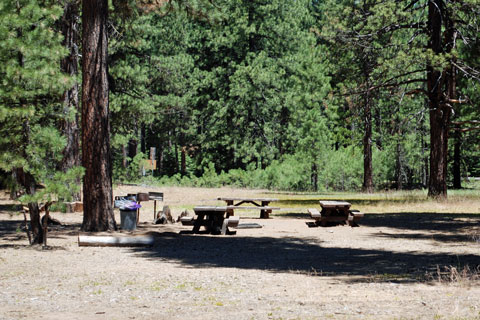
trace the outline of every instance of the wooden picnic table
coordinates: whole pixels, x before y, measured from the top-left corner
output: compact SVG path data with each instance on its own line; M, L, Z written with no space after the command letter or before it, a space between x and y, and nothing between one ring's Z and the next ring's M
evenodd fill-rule
M252 198L230 197L218 197L217 200L225 201L227 205L227 216L234 216L234 209L245 209L249 210L260 209L260 218L264 219L268 219L270 214L273 210L277 210L281 208L275 207L270 207L268 206L270 202L279 201L279 199L275 198ZM240 206L247 203L255 205L252 207Z
M239 217L227 217L227 206L220 207L210 206L199 206L194 208L195 215L197 216L193 224L193 233L200 233L200 229L202 226L205 227L207 233L214 234L235 234L235 231L229 231L228 228L230 226L238 226Z
M363 217L363 213L361 213L356 210L350 210L351 204L345 201L319 201L320 205L322 209L319 213L317 209L310 209L308 210L313 218L316 220L316 223L325 226L329 223L343 224L347 223L351 226L357 226L356 222L362 217Z

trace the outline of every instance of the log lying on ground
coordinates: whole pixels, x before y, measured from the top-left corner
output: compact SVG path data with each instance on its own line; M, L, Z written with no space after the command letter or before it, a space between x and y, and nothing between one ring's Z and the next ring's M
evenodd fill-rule
M102 246L125 247L148 246L152 246L154 243L154 237L150 235L138 236L131 237L121 236L94 236L78 235L78 242L79 246Z

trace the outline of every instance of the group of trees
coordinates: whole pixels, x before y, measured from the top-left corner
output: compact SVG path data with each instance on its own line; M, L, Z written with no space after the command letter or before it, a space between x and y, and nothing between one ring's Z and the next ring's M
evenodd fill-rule
M128 158L133 158L140 151L147 155L150 147L156 147L159 165L155 175L200 176L211 163L217 171L261 169L295 163L304 169L301 179L307 183L293 183L292 188L313 189L335 187L325 172L341 155L363 162L363 171L355 168L341 175L363 175L363 190L368 191L381 187L428 187L430 196L445 196L448 182L460 187L461 176L479 174L477 136L473 130L478 126L478 57L474 54L478 48L478 1L330 1L214 1L214 8L183 11L161 16L154 13L144 16L132 23L118 23L112 62L112 103L118 111L113 112L114 151L118 178L126 175ZM446 148L454 139L458 148Z
M480 173L478 126L480 90L479 30L480 4L478 0L403 0L389 1L367 0L268 0L169 1L85 0L16 0L0 4L0 72L2 79L0 90L0 167L10 184L24 190L34 226L39 220L38 203L55 197L62 200L79 197L78 182L83 173L84 231L116 229L112 206L112 177L134 179L139 171L138 165L152 147L156 147L157 175L199 176L210 171L222 172L285 171L292 170L295 177L287 188L307 189L336 188L334 181L353 179L349 187L361 186L368 193L380 187L428 186L430 196L445 198L449 181L460 188L462 175ZM34 233L41 240L41 229L34 227Z

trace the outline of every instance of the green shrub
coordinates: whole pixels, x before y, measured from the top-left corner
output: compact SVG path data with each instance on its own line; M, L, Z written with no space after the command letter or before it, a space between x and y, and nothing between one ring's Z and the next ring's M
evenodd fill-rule
M357 148L350 146L346 148L340 148L337 150L325 150L326 155L323 159L323 164L319 169L319 185L323 185L324 188L328 190L337 190L341 191L350 190L356 190L361 188L363 180L363 153Z

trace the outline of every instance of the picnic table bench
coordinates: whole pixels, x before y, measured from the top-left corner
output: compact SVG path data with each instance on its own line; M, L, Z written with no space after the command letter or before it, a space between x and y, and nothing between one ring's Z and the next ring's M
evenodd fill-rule
M252 198L230 197L218 197L216 200L225 201L227 205L227 217L234 215L234 210L238 209L249 210L260 210L260 218L264 219L268 219L270 214L274 210L278 210L281 208L275 207L270 207L269 204L270 202L279 201L279 199L273 198ZM242 204L247 204L249 203L255 206L242 206Z
M207 233L214 234L235 234L237 231L230 231L227 227L234 227L238 226L239 221L239 217L232 216L228 216L226 206L221 207L211 206L198 206L193 209L196 216L195 220L193 217L182 217L182 224L193 224L193 233L200 233L200 228L203 226L206 230Z
M345 201L319 201L320 205L322 209L320 213L316 208L309 208L308 210L312 218L315 219L317 225L326 226L330 223L339 224L343 224L347 223L351 226L358 226L357 222L365 215L357 210L350 210L351 204Z

